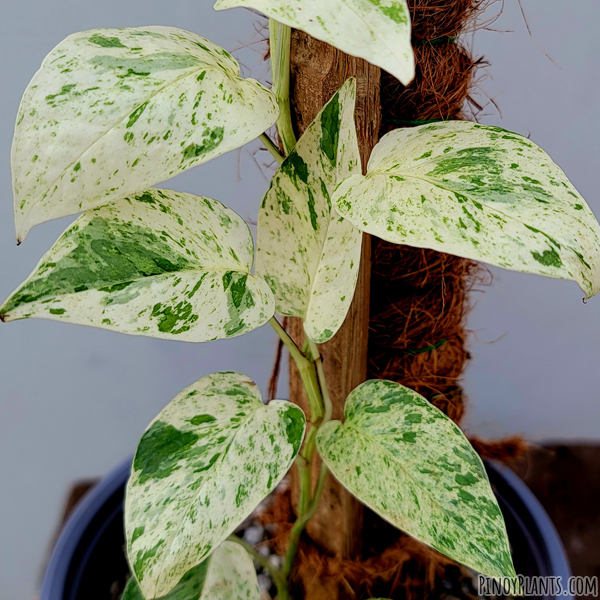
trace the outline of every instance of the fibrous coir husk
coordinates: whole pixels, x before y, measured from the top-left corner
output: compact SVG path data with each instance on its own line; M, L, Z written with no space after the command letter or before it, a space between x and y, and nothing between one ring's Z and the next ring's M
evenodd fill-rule
M490 279L489 272L473 261L429 250L396 245L377 239L372 241L371 303L369 342L369 377L391 379L417 390L459 424L465 412L465 398L459 382L469 356L466 346L465 320L469 309L469 295L474 286L485 285ZM388 74L382 72L382 135L396 128L418 125L432 121L465 118L465 106L474 114L481 108L471 94L476 71L483 63L482 58L475 58L455 37L467 29L473 30L482 9L488 7L495 0L409 0L413 27L412 31L416 62L416 76L409 86L405 86ZM510 458L523 444L509 444L504 456L498 443L490 451L481 440L477 447L482 453L499 458Z
M472 261L430 250L393 245L378 239L373 239L371 283L371 315L369 341L369 376L400 382L422 394L456 422L460 422L464 412L463 396L459 383L463 368L468 358L464 320L469 307L467 295L475 285L487 283L488 272Z
M408 0L408 5L411 15L412 36L414 41L431 41L446 37L454 37L461 33L474 18L478 12L481 2L477 0Z
M444 120L462 118L465 102L471 103L475 112L481 108L469 93L474 75L482 60L473 58L465 47L456 42L435 43L425 43L414 46L416 65L415 78L409 86L404 86L390 74L382 72L382 86L381 91L383 134L398 127L419 124L419 121Z
M464 397L459 382L467 360L465 319L468 308L468 293L476 282L483 283L483 270L473 261L429 250L396 245L374 238L372 254L371 307L369 341L369 376L397 381L418 391L458 423L464 414ZM382 72L382 135L396 128L432 121L463 118L464 104L470 101L477 108L469 93L479 61L473 58L466 48L454 40L467 24L474 21L479 2L475 0L410 0L416 67L415 79L409 86L405 86L388 74Z

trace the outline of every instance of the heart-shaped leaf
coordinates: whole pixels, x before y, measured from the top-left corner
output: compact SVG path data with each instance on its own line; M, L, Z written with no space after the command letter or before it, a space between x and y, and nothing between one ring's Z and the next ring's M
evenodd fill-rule
M125 516L129 562L147 600L164 595L171 590L188 570L206 558L254 509L275 487L286 474L298 452L304 436L305 418L301 410L290 402L272 401L265 407L257 386L245 376L237 373L216 373L203 378L179 394L154 420L139 443L126 493Z
M224 49L195 34L169 26L115 29L98 29L74 34L59 44L46 58L25 92L19 111L12 152L12 159L17 237L21 241L33 225L54 218L87 210L140 191L252 140L275 122L278 112L273 94L254 80L239 78L239 65Z
M363 58L387 71L406 85L412 81L415 71L413 50L411 44L411 31L410 16L406 0L216 0L215 9L220 10L235 7L243 7L256 9L276 21L305 32L320 40L324 41L351 55Z
M357 227L390 242L433 249L519 271L575 280L589 297L600 289L600 227L589 207L561 170L546 153L527 138L496 127L455 121L392 131L383 138L375 148L369 162L367 176L354 175L340 185L333 198L335 208Z
M217 548L211 556L201 563L188 571L171 591L161 598L161 600L261 600L256 571L251 558L245 550L238 544L226 541ZM146 600L135 577L131 577L128 582L120 600Z
M320 428L317 438L318 449L325 462L336 478L356 497L393 525L455 560L486 575L497 577L515 577L504 522L481 460L457 426L443 413L414 391L392 381L372 380L361 385L351 392L345 404L345 423L331 421Z
M361 253L362 233L331 209L330 196L340 181L355 172L360 172L360 158L354 120L356 85L354 78L346 82L321 111L276 173L259 211L256 272L268 282L276 298L276 309L280 314L301 317L307 334L315 341L321 343L331 338L343 323L353 297L357 279Z
M253 241L247 225L237 214L216 201L170 190L150 189L143 193L85 213L72 224L43 258L34 271L0 309L0 318L5 321L33 317L41 317L106 328L126 333L199 342L240 335L261 326L274 314L274 300L268 285L261 279L250 274L253 258Z

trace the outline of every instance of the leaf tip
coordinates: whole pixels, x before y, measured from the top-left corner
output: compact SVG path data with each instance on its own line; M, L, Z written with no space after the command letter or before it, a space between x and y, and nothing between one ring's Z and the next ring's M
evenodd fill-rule
M24 221L20 221L17 216L15 220L16 226L16 240L17 246L21 245L25 239L31 227L27 226Z
M402 73L398 73L397 77L402 84L406 87L410 85L413 81L416 75L414 55L413 58L410 62L406 69L403 69Z

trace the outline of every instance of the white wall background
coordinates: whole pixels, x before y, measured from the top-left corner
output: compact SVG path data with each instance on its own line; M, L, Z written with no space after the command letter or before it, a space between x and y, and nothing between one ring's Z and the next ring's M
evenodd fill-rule
M70 483L76 478L102 475L130 453L146 425L173 396L196 379L215 370L233 369L248 373L265 390L276 340L267 327L241 338L204 345L160 341L33 319L0 327L0 597L4 600L20 600L33 596L41 563ZM494 284L479 301L471 317L473 359L465 381L471 399L470 428L484 435L523 433L530 439L567 438L599 438L600 301L581 302L582 294L574 284L494 270ZM522 0L537 42L563 67L558 70L528 36L516 0L509 1L494 27L507 33L481 31L475 36L474 51L485 55L492 65L481 88L501 106L502 116L490 107L482 121L531 135L564 169L600 216L596 179L600 155L600 124L595 110L600 104L597 58L600 54L600 40L596 32L600 6L595 0L566 3L560 0ZM235 52L248 74L261 79L267 74L256 16L243 10L213 13L210 0L129 1L35 0L0 0L0 82L0 296L2 300L24 279L70 220L66 219L36 227L21 247L14 246L9 156L13 124L21 94L46 53L69 33L89 28L162 24L192 29ZM256 162L269 162L257 143L177 178L168 186L217 198L252 220L267 182Z
M471 399L469 420L472 429L483 435L521 433L534 440L565 438L600 439L600 300L594 297L584 306L580 289L573 283L493 269L494 283L479 300L469 324L475 334L471 344L473 359L467 373L466 386ZM595 0L580 0L566 4L558 0L521 0L535 41L529 36L516 0L505 2L503 15L492 27L507 33L480 31L475 36L474 50L492 63L482 88L500 107L501 115L490 105L481 121L530 135L566 172L599 218L600 198L597 175L600 164L600 84L600 39L594 31L600 15L600 4ZM551 56L560 68L553 64L544 53Z

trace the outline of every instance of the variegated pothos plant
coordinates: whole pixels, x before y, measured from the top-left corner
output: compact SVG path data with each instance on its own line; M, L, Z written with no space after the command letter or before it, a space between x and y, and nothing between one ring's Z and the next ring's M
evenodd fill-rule
M260 562L260 554L231 534L295 465L306 474L318 453L324 462L314 491L307 477L300 477L297 519L282 569L270 567L280 600L289 599L288 580L303 527L316 510L327 470L361 501L393 525L470 568L493 577L515 576L504 522L481 461L458 427L419 394L391 381L367 381L348 395L343 422L333 420L318 345L331 339L342 325L351 304L359 270L363 231L395 243L444 251L510 269L576 281L589 298L600 287L600 228L589 207L558 166L528 138L499 128L452 120L389 132L377 145L363 175L354 122L356 83L351 78L337 91L299 140L295 141L288 104L290 27L295 27L384 68L407 85L415 73L406 0L217 0L216 9L244 6L270 16L274 83L273 92L254 80L241 78L238 65L228 52L196 34L166 26L93 30L72 35L52 50L26 90L18 114L12 154L17 239L21 242L33 225L61 216L82 212L0 310L1 320L41 317L111 329L125 333L196 342L239 336L270 321L299 366L311 405L308 416L294 403L277 400L264 404L257 386L244 375L227 371L204 377L177 396L152 422L139 443L127 488L125 511L128 556L132 574L123 598L183 600L259 600L259 588L249 552ZM260 206L255 273L253 240L245 221L217 200L149 187L259 137L280 165ZM301 351L273 316L277 313L302 319L308 343ZM276 123L285 153L281 154L264 132Z

